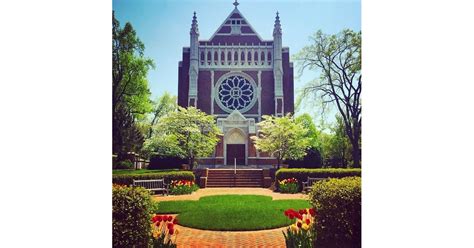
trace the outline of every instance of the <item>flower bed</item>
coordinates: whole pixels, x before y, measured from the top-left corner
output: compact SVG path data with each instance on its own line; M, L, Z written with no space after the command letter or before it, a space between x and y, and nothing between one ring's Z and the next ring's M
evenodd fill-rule
M175 195L191 194L193 192L199 189L199 187L193 182L195 181L187 180L172 180L170 186L170 194Z
M355 176L360 177L361 175L361 168L346 169L348 168L322 168L318 169L279 169L276 173L275 178L276 182L283 179L295 177L298 180L299 190L302 190L301 183L307 181L307 177L318 178L336 178L351 177Z
M293 194L298 192L298 180L294 178L288 178L280 181L279 182L279 188L281 193L289 193Z
M285 238L285 242L287 247L313 247L313 244L316 238L316 235L313 229L314 220L316 213L314 208L309 209L301 209L298 211L291 209L286 210L284 213L290 220L296 219L295 223L290 226L283 234Z
M152 219L152 247L155 248L161 247L172 248L176 248L176 242L177 236L179 232L178 229L175 229L175 224L177 224L178 219L171 216L163 215L153 215ZM171 239L174 235L174 241Z

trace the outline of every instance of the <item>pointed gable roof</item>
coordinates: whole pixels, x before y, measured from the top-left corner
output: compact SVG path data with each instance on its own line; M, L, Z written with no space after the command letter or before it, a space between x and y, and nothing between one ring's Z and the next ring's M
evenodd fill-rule
M234 111L230 113L227 117L227 118L224 119L227 121L244 121L248 120L242 115L243 114L239 112L241 111L236 110L232 110Z
M207 41L201 41L201 45L204 42L204 44L214 44L212 45L221 44L246 44L250 45L252 44L271 45L272 41L264 41L238 9L236 6L233 10L219 27L209 40ZM240 20L241 24L240 23L241 28L240 33L236 34L231 33L232 27L231 20Z

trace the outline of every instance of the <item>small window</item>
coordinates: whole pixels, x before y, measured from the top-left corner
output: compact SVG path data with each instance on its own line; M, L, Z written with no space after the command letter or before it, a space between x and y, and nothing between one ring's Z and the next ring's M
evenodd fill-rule
M236 24L240 25L240 20L238 20L237 19Z
M235 24L235 20L232 20L231 23L234 24Z

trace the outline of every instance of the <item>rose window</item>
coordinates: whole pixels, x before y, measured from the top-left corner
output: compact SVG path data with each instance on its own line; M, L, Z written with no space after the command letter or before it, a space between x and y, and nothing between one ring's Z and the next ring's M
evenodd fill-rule
M235 75L226 78L222 81L218 88L218 96L219 100L223 107L227 108L229 110L239 110L248 109L254 101L254 88L252 84L247 79L242 76Z

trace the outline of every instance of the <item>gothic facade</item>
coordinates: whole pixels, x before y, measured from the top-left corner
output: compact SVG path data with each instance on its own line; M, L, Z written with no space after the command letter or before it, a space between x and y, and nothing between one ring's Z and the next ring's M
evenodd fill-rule
M190 33L190 46L183 48L182 59L179 63L178 92L178 105L183 107L194 106L215 117L218 126L224 134L211 157L200 159L200 164L209 167L218 167L233 164L258 167L275 164L275 159L267 154L261 153L256 150L250 138L258 132L257 124L263 115L270 115L281 116L294 111L293 65L290 61L289 47L282 47L282 32L278 11L275 18L272 40L263 40L239 10L237 0L233 10L209 40L199 40L198 20L194 12Z

